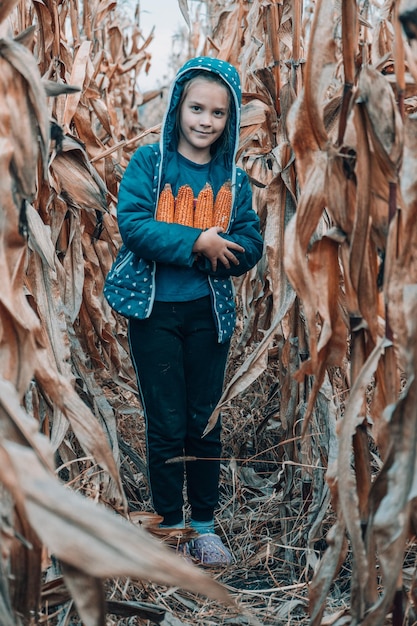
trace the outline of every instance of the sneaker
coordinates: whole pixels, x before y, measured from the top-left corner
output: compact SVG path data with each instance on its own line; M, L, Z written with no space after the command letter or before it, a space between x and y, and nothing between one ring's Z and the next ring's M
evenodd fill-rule
M219 536L213 533L206 533L200 535L196 538L189 541L189 548L191 556L195 559L202 565L206 567L226 567L230 565L233 559L231 553L224 545Z

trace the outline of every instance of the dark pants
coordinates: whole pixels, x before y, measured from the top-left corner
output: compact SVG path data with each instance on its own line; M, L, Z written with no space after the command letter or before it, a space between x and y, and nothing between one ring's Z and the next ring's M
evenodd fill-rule
M155 302L150 318L143 320L129 320L129 337L131 353L136 370L140 394L145 415L149 480L153 505L156 512L164 517L164 523L171 526L183 520L184 462L165 463L169 459L184 455L206 460L186 461L185 469L188 501L191 507L192 518L197 521L210 520L218 503L218 490L221 448L220 437L221 426L219 421L214 429L202 439L202 434L209 418L222 393L229 343L219 345L209 296L190 302Z

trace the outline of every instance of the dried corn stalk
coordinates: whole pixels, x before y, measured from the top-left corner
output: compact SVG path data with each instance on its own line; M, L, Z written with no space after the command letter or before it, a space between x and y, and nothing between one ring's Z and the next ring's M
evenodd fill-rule
M409 523L413 523L415 424L414 412L415 334L411 321L415 298L413 179L415 155L413 120L416 76L413 43L402 42L396 15L409 25L413 2L385 3L377 13L364 3L319 1L313 8L298 1L206 1L212 28L204 44L204 52L229 60L239 68L243 81L243 111L239 162L249 174L265 239L265 258L236 284L243 311L241 333L233 354L243 359L212 418L274 364L280 396L279 417L283 442L276 460L285 470L284 503L302 493L302 527L293 529L284 505L280 525L288 567L298 576L293 548L307 548L306 573L315 572L310 588L311 623L320 624L331 585L350 547L352 562L351 618L355 622L381 624L401 586L401 567ZM34 313L24 312L35 326L40 318L42 332L29 333L16 317L23 300L4 306L5 332L15 327L1 365L68 465L74 468L78 453L70 432L89 450L97 441L89 429L91 413L73 394L74 378L109 435L114 457L118 458L113 406L98 391L113 381L134 390L123 321L112 314L101 295L103 280L120 243L114 212L119 180L136 144L158 128L143 129L137 120L136 103L149 97L137 93L133 82L150 60L136 26L127 47L122 26L114 20L114 4L84 4L82 24L74 5L20 4L10 20L16 35L32 24L36 12L39 34L39 67L49 89L69 79L80 90L57 96L48 106L56 124L47 180L33 186L36 165L18 176L19 197L32 201L21 214L21 229L29 228L28 270L24 271L26 247L16 236L17 220L8 177L2 178L4 205L13 218L4 224L10 291L24 281ZM322 559L314 549L330 499L336 516ZM102 474L86 483L73 471L74 484L81 490L118 497ZM31 75L20 63L16 88L14 72L0 72L5 91L26 87ZM3 131L3 166L22 163L20 147L13 152ZM374 482L368 446L369 436L380 453L379 477ZM39 351L43 355L30 390L32 348ZM19 346L29 358L20 370L11 354ZM380 557L383 591L378 601L376 547ZM45 410L41 390L48 388L55 410ZM69 15L75 53L67 43L65 24ZM92 578L87 581L97 607L101 595ZM399 364L408 383L399 398ZM39 150L33 142L24 148L35 161ZM94 451L95 460L105 463L109 450ZM333 397L345 393L344 406L334 406ZM1 5L1 18L13 9L12 2ZM336 437L335 416L345 413ZM1 479L15 486L15 472ZM322 467L330 462L325 483ZM314 24L309 23L308 10L314 12ZM393 619L402 624L399 608ZM403 145L403 118L407 132Z
M23 542L2 542L2 572L12 560L14 577L11 607L6 582L2 598L11 611L2 610L2 624L14 623L13 607L27 620L40 611L41 547L38 537L63 564L68 587L75 593L80 616L88 624L104 618L102 578L117 575L160 579L161 583L190 585L194 590L230 602L227 592L201 573L194 572L156 542L118 516L75 492L83 492L95 500L105 500L126 515L126 502L118 469L118 449L114 410L103 393L102 380L123 377L130 383L132 374L125 345L117 340L118 322L103 302L102 285L117 248L117 225L109 210L121 174L118 164L104 146L115 145L121 162L125 146L128 154L140 133L134 102L125 103L126 88L149 57L134 37L131 54L125 59L119 31L102 21L114 5L92 11L95 33L106 34L109 55L92 58L92 39L81 43L77 25L71 21L78 51L73 56L65 41L65 16L75 8L64 3L59 14L55 5L37 5L41 71L46 75L42 82L37 65L29 50L12 38L0 38L0 133L1 153L0 248L2 353L0 379L2 481L13 499L3 498L2 535L13 522L13 506ZM34 8L23 2L9 20L16 34L31 24ZM55 477L54 455L57 451L72 481L72 492ZM32 48L33 29L19 39ZM2 6L1 18L14 7L11 3ZM62 58L62 76L52 59ZM76 82L75 87L65 85L63 78ZM108 372L100 378L93 375L101 370ZM98 101L105 92L107 106ZM98 160L95 169L90 162L93 156ZM34 546L28 558L29 540ZM47 93L57 97L48 102ZM99 92L94 81L101 81ZM49 439L38 432L40 427Z

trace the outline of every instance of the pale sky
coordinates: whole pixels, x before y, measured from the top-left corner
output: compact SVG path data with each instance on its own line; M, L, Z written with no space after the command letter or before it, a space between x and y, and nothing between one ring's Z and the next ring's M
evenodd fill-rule
M155 27L154 38L147 50L152 54L152 63L148 76L142 71L138 78L138 82L141 92L158 87L158 80L161 80L163 76L167 74L167 63L170 54L173 35L181 28L187 27L178 5L178 0L140 0L140 25L145 38L149 35L154 25Z

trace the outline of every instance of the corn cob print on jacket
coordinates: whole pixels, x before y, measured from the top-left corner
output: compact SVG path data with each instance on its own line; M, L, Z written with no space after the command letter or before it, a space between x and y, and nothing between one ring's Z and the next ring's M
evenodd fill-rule
M234 67L224 61L207 57L198 57L187 62L178 72L168 97L168 105L162 125L160 142L139 148L133 155L120 184L117 211L118 224L123 244L106 280L104 294L111 307L126 317L141 319L147 318L151 313L155 296L155 280L157 264L169 264L185 268L197 267L207 277L219 343L229 340L235 328L235 312L234 291L231 277L244 274L256 264L262 256L263 242L259 229L259 220L252 206L252 194L246 173L235 165L239 139L240 109L241 97L239 76ZM219 74L228 85L232 94L229 147L218 154L213 154L210 164L209 182L215 199L224 182L231 185L232 205L230 217L221 236L240 244L246 251L236 254L240 264L227 268L219 263L216 271L212 270L210 260L203 256L196 257L192 250L195 242L204 229L156 219L158 200L168 182L175 196L179 190L181 176L174 130L178 107L184 85L193 75L197 69Z

